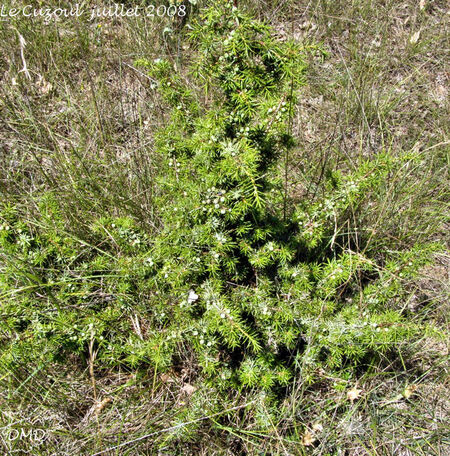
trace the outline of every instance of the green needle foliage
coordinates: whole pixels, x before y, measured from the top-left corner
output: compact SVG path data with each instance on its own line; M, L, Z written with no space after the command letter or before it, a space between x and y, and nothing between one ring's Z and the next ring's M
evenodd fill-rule
M385 180L395 165L387 155L362 165L354 174L345 178L336 173L329 177L328 193L314 203L304 201L296 207L291 201L286 201L280 163L295 141L289 131L289 121L305 68L302 51L295 43L274 41L270 28L246 16L226 2L209 10L190 35L198 51L192 74L204 84L212 100L201 105L167 60L139 61L157 81L160 92L172 110L171 121L157 134L157 147L166 158L159 185L163 190L160 204L163 229L152 250L153 277L149 280L158 293L152 305L155 313L165 312L166 317L155 329L155 341L166 335L161 363L166 365L180 345L192 347L204 372L220 388L248 386L269 390L276 385L288 385L296 369L303 365L306 379L321 363L333 368L360 361L369 351L382 351L414 329L402 321L401 315L383 305L370 307L376 314L368 313L367 297L376 289L377 299L381 299L382 288L389 286L400 297L400 284L393 273L388 279L378 272L378 265L372 260L335 241L329 245L336 233L335 222L345 217ZM362 275L379 279L363 290L357 281ZM307 339L315 341L306 351Z
M290 315L279 308L279 312L273 312L278 292L276 284L279 268L286 265L296 257L295 243L289 240L292 234L292 221L283 219L282 181L277 171L278 160L293 143L287 124L294 99L294 90L301 83L304 66L300 49L291 42L279 43L272 39L270 29L227 5L211 9L190 36L197 45L198 58L195 63L194 74L201 75L214 101L204 106L199 106L168 61L140 62L148 67L152 76L158 80L161 93L173 110L170 124L158 133L157 146L167 157L160 184L164 195L160 204L164 229L154 245L152 260L155 270L153 286L160 291L154 308L167 309L167 302L173 297L166 320L158 330L173 333L175 338L192 346L204 371L225 387L230 383L253 386L261 383L268 388L277 382L287 384L291 374L277 357L269 342L274 335L278 343L294 345L299 333ZM290 321L294 324L282 329Z
M423 330L405 319L402 304L408 292L404 284L427 262L436 245L414 245L410 251L392 251L384 257L363 253L373 234L361 233L355 240L349 220L354 220L393 172L415 157L394 157L381 153L349 174L328 172L323 194L297 202L288 199L282 165L295 142L290 131L290 122L305 70L303 49L292 42L275 40L271 29L247 16L227 2L215 2L189 34L196 52L188 81L167 60L139 61L155 80L171 114L168 124L156 133L156 146L163 159L159 174L157 205L162 228L153 240L129 218L102 218L90 227L90 242L67 235L54 198L48 195L40 204L39 224L24 223L26 216L17 208L3 206L0 221L2 272L0 280L2 363L11 369L24 361L49 357L61 360L71 352L87 358L95 351L97 366L148 365L160 372L179 365L184 359L195 360L208 384L217 390L252 388L262 391L283 391L299 374L307 382L312 382L325 371L337 372L362 365L370 356L388 352L392 346Z

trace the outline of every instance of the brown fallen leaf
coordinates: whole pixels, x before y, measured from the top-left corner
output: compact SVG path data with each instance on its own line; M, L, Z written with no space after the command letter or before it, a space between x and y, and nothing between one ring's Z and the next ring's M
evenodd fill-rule
M417 389L417 385L410 385L406 387L403 393L403 398L404 396L407 400L408 399L414 394Z
M161 381L165 383L171 383L175 382L174 378L169 374L171 373L163 373L160 377Z
M105 397L102 401L97 402L97 403L95 406L95 414L98 415L99 415L106 405L112 401L113 400L109 397Z
M316 440L315 436L310 431L306 431L302 438L302 442L304 446L311 446Z
M194 386L187 383L182 387L182 391L186 393L188 395L192 395L197 389L198 388Z
M415 44L419 41L420 35L420 30L416 32L410 37L410 40L409 40L411 44Z
M361 394L362 390L357 388L357 386L354 386L352 389L347 392L347 399L351 401L353 403L356 399L360 397L360 392Z

